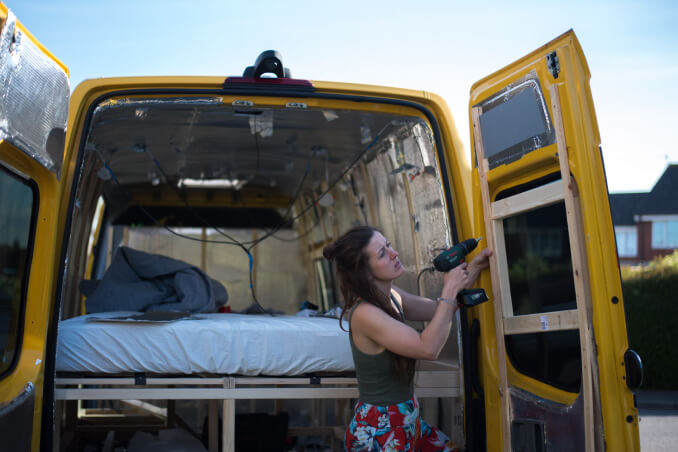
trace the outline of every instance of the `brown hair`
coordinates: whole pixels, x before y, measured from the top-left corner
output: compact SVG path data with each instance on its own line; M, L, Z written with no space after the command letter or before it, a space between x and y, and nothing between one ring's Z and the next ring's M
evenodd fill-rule
M340 326L344 315L348 312L361 300L378 307L396 320L402 321L400 315L393 306L390 299L390 294L383 293L373 282L371 270L368 263L369 257L365 250L377 229L369 226L357 226L346 232L334 242L323 249L323 254L325 258L335 263L335 269L344 303L344 307L340 317ZM414 373L415 360L392 352L393 372L403 383L409 385L413 379Z

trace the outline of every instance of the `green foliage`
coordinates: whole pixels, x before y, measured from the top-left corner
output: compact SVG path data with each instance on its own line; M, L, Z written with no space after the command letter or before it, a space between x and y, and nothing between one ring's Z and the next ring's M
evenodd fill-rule
M643 388L655 389L678 390L678 307L678 251L673 254L656 260L644 267L622 269L622 283L630 347L638 352L643 362L644 372Z

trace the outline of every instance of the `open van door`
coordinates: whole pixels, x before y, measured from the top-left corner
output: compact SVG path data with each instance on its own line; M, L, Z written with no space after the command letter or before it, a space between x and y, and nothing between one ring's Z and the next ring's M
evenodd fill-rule
M1 32L0 37L0 113L0 434L3 450L19 451L38 450L41 442L40 434L49 434L50 428L41 428L46 355L46 339L50 318L55 277L57 209L59 201L60 179L64 148L64 140L70 92L67 69L43 48L22 26L5 6L0 3Z
M470 109L474 157L473 186L475 224L495 253L491 261L491 281L484 281L484 287L491 287L492 302L478 308L481 325L481 365L486 425L497 428L487 436L487 451L510 450L550 451L639 450L638 417L631 389L640 382L639 360L630 359L621 289L621 283L598 130L589 85L589 70L575 33L570 30L538 50L474 84L471 90Z

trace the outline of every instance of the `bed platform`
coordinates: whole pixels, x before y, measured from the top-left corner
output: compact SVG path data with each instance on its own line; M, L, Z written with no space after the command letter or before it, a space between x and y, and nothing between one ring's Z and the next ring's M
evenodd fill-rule
M154 322L128 318L139 314L115 312L77 317L60 322L57 352L57 374L55 395L56 401L82 400L209 400L210 451L217 451L218 401L222 400L222 451L234 451L235 400L329 399L346 401L343 406L352 409L350 400L359 397L347 333L339 328L339 321L334 318L228 314L199 314L173 321ZM418 397L459 397L459 374L457 366L441 363L421 362L415 378L415 392ZM343 425L336 428L328 427L332 435L343 435ZM303 434L303 428L290 428L298 434Z
M347 332L341 329L337 318L232 314L223 313L195 314L174 320L154 320L162 317L142 317L140 312L109 312L76 317L60 322L57 349L57 371L113 374L141 372L159 374L235 374L251 376L273 376L300 375L319 372L344 372L354 370Z

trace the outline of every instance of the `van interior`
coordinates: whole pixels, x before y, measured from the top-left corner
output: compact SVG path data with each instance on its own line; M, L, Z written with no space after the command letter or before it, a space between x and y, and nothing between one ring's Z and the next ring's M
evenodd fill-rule
M149 450L154 441L181 441L167 433L183 436L186 450L214 450L221 438L209 429L222 428L211 416L229 414L216 406L221 400L201 400L197 397L105 400L76 400L58 395L60 390L102 387L104 380L67 380L75 377L102 378L111 374L97 370L64 370L59 363L64 359L67 322L86 316L96 318L86 326L104 327L114 322L97 322L103 313L137 311L144 313L186 310L188 318L212 315L252 318L328 317L339 326L338 315L343 304L331 264L323 258L321 249L354 225L368 224L378 228L398 252L406 272L395 284L407 291L435 298L442 288L442 274L432 270L434 256L455 241L451 201L445 195L440 154L430 122L422 112L406 105L339 99L293 101L284 97L260 97L171 91L160 93L127 94L105 97L91 107L81 135L66 234L66 264L63 275L56 365L57 387L57 442L60 450ZM235 401L235 450L329 450L340 447L343 432L351 416L355 397L281 399L244 397ZM224 291L211 290L216 300L208 304L181 305L191 289L178 289L157 305L131 303L135 288L107 294L107 302L93 301L119 258L128 250L185 264L200 271ZM438 361L423 369L416 384L424 389L421 397L423 418L444 431L463 448L459 318ZM198 345L182 353L207 356L218 347L236 354L239 343L201 341L197 325L193 331ZM181 377L137 369L116 374L135 378L136 388L143 387L147 377ZM262 445L260 428L276 433L283 424L279 443ZM440 371L441 378L430 384L423 376L426 370ZM180 374L214 378L214 372L185 370ZM137 329L149 331L157 326L141 321ZM101 348L96 359L115 360ZM140 343L133 348L142 354L151 349ZM319 354L331 356L336 350L320 348ZM334 376L350 378L355 374L348 370ZM190 321L165 318L167 325ZM116 344L122 333L104 339ZM173 302L167 310L162 305L171 297ZM168 387L182 388L179 379ZM276 381L271 388L287 387ZM150 334L143 341L155 341ZM76 347L74 354L86 354Z

